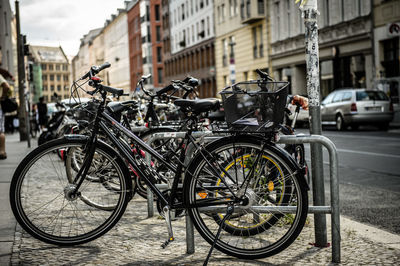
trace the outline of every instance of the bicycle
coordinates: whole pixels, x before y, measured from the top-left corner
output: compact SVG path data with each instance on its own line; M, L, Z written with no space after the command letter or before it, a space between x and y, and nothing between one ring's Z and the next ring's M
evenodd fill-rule
M48 243L60 245L74 245L84 243L100 237L113 227L120 219L135 191L135 185L131 179L128 167L136 171L161 202L168 230L168 240L161 246L165 247L174 240L170 214L171 210L186 210L202 237L212 245L210 253L214 247L226 254L241 258L254 259L273 255L288 247L296 238L304 225L308 209L307 186L304 176L304 172L289 154L272 142L275 134L271 129L255 134L231 131L229 136L221 138L207 145L198 144L191 134L193 128L189 122L186 135L180 144L179 158L177 165L173 164L110 116L104 112L107 93L122 95L123 90L102 85L94 75L110 65L104 64L98 67L93 67L81 79L89 78L89 83L95 90L85 92L92 94L99 93L103 99L97 110L91 136L71 135L43 144L27 155L16 169L11 182L10 191L10 201L13 212L21 227L37 239ZM128 137L136 147L144 150L175 174L171 190L165 194L156 187L154 177L160 174L133 152L131 146L122 139L115 136L116 131ZM214 100L202 100L194 101L182 99L174 101L177 106L182 107L194 124L198 114L218 108L219 102ZM73 155L75 151L84 151L82 160L76 169L67 165L66 159ZM185 149L189 144L195 146L197 151L188 166L184 170ZM80 199L84 196L97 204L102 203L110 207L108 211L93 206ZM100 129L115 146L114 149L96 137ZM63 151L62 160L54 156L54 151ZM275 93L262 92L267 98L276 97ZM182 189L177 185L185 174ZM257 94L243 91L243 95L257 96ZM37 168L42 170L39 174Z

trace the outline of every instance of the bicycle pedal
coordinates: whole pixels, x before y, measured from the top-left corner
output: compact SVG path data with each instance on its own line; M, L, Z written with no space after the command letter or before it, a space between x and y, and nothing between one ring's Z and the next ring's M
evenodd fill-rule
M170 238L161 245L161 246L164 250L170 243L174 241L174 238L172 237Z

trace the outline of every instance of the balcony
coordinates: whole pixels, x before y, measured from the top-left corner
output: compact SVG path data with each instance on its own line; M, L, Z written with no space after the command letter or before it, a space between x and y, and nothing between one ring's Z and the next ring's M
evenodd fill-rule
M266 13L265 15L266 10L266 1L264 0L242 0L241 3L240 7L241 23L244 24L251 24L259 21L266 18Z

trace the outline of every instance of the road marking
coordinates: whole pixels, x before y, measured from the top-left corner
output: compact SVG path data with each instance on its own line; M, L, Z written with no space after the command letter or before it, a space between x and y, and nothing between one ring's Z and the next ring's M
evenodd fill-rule
M345 149L335 149L339 152L353 153L366 155L377 156L387 157L396 158L400 158L400 155L387 154L377 153L362 151L351 150ZM305 149L309 151L310 151L310 148L306 146L305 145ZM328 152L327 150L326 152Z
M387 157L396 158L400 158L400 155L387 154L377 153L361 151L350 150L346 149L337 149L338 152L356 153L359 154L367 155L378 156Z
M346 138L363 139L373 139L382 140L395 141L399 141L400 138L385 137L373 136L365 136L353 135L341 134L343 135L337 134L339 135L333 134L326 134L324 131L323 135L327 137L331 137Z

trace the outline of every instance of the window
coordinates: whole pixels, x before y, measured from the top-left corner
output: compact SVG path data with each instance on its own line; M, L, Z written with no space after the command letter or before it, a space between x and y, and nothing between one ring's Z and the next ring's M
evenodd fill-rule
M342 101L350 101L352 97L352 92L345 92L343 96Z
M61 91L61 85L57 85L57 91Z
M54 81L54 76L55 75L51 74L50 74L49 78L50 76L50 81Z
M334 103L336 102L340 102L342 98L343 94L343 92L338 92L338 94L337 92L333 98L332 102Z
M332 102L332 100L336 93L332 93L328 95L322 102L322 104L328 104Z
M221 19L223 23L225 20L225 4L222 4L221 7Z
M210 34L210 19L211 18L207 17L207 36L211 35Z
M280 28L280 2L276 2L274 7L275 15L275 25L274 29L275 31L275 35L278 41L280 38L280 33L281 29Z
M234 8L233 1L235 0L229 0L229 16L232 17L233 17L234 13Z
M156 21L160 21L160 5L155 5L155 19Z
M162 68L158 68L157 70L158 76L158 83L161 84L163 83L163 70Z
M8 36L8 29L7 25L9 25L8 22L7 16L7 12L4 12L4 20L5 24L4 22L5 28L5 35Z
M68 86L64 86L64 91L68 91L69 89L69 87ZM67 96L68 98L68 95Z
M263 29L261 24L258 28L259 36L259 56L262 57L264 56L263 51L264 53L263 48Z
M47 81L47 75L42 75L42 79L43 81Z
M223 39L222 42L222 47L223 51L222 62L223 66L227 66L227 58L228 48L228 44L226 39Z
M257 28L255 27L252 28L253 42L253 58L257 58L258 56L258 47L257 43L258 45L257 38Z
M63 77L64 81L68 82L68 75L64 75Z
M264 5L264 0L258 0L257 2L258 14L260 15L264 15L265 6Z
M45 64L41 64L42 70L47 70L47 65Z
M185 6L183 3L181 6L181 13L182 21L186 20L185 19Z
M252 31L253 39L253 58L257 58L262 57L264 56L263 51L263 36L262 25L259 25L261 26L253 27Z
M43 91L48 91L48 86L46 85L43 86Z
M54 91L54 85L51 85L50 88L51 91Z
M244 81L247 81L248 79L248 72L244 72Z
M156 41L159 42L161 41L161 26L156 26Z
M329 26L330 14L330 10L329 6L330 0L325 0L324 5L324 27Z
M162 63L162 47L157 47L157 61L158 63Z
M291 33L291 15L290 0L288 0L286 1L287 7L287 21L286 19L287 23L287 36L290 37Z
M53 68L53 64L49 64L49 70L51 70L52 72Z
M57 74L57 81L61 81L61 75L59 74Z
M60 65L56 64L56 70L59 71L60 69Z

